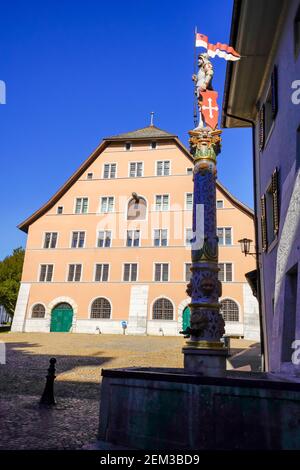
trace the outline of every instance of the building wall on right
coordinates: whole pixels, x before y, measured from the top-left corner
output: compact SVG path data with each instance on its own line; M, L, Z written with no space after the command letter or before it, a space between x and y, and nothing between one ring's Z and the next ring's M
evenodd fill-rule
M292 362L294 341L300 338L300 280L298 274L300 258L300 175L299 171L300 149L299 131L300 127L300 51L296 43L300 41L300 23L296 21L300 11L299 0L291 0L284 21L268 77L265 81L258 103L259 107L255 132L257 183L256 194L259 231L259 248L261 267L262 289L262 308L264 315L269 367L271 371L293 373L298 365Z

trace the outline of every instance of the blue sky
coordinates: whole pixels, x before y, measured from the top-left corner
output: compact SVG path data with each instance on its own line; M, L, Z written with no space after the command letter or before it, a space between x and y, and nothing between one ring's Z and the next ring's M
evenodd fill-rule
M101 0L23 1L1 2L0 52L0 79L5 81L7 88L7 103L0 106L0 135L2 226L0 238L0 259L9 254L13 248L25 244L26 236L17 229L16 225L41 206L76 169L105 136L133 130L148 125L150 112L155 111L155 125L176 134L186 145L188 140L187 131L193 127L193 85L191 79L193 71L193 37L195 24L199 31L209 36L209 42L229 42L232 0L197 1L189 0L116 0L112 2ZM251 130L224 130L222 152L219 157L218 174L220 181L236 196L252 207ZM225 60L217 58L213 60L215 70L213 86L219 93L219 105L221 109L226 64Z

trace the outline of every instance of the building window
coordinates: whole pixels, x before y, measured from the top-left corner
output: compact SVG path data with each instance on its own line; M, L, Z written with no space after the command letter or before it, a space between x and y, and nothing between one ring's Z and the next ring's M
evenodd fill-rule
M259 145L261 151L265 145L271 130L272 126L277 114L278 108L278 73L277 66L275 65L272 72L271 77L269 88L265 102L261 109L259 113Z
M98 232L97 243L97 247L100 248L107 247L111 247L112 232L109 230L103 230Z
M108 164L104 164L103 177L105 179L112 179L116 177L116 163L106 163Z
M101 297L94 300L91 306L91 318L98 319L109 319L111 316L111 305L109 301L106 299Z
M155 202L155 207L156 211L168 211L169 209L169 195L163 194L165 195L156 195Z
M230 299L225 299L221 301L221 313L223 317L225 322L238 322L239 320L239 310L238 306L236 302Z
M95 281L98 282L104 282L108 281L109 271L109 264L96 264L95 273Z
M140 245L140 230L127 230L127 234L126 245L128 247L139 247Z
M168 244L168 230L166 229L155 229L154 232L154 246L158 247L163 246L167 246Z
M295 58L296 60L298 56L300 51L300 4L299 6L295 17L294 24L294 52Z
M131 178L138 177L142 177L143 175L143 162L130 162L129 171L129 177Z
M57 209L57 214L62 214L63 212L63 206L58 206Z
M169 281L169 264L167 263L155 263L155 271L154 278L155 282L165 282Z
M42 264L40 267L40 272L39 281L42 282L50 282L52 281L53 273L53 264Z
M282 345L281 358L283 362L291 362L292 355L294 351L292 348L292 344L296 338L296 330L297 308L297 302L298 294L297 290L298 280L298 268L297 263L292 269L287 272L285 276L284 295L283 318Z
M128 203L127 216L127 220L142 220L146 219L147 211L147 203L145 199L140 196L136 195L134 196L136 197L131 198Z
M217 209L220 209L224 208L224 201L222 200L217 200L216 205Z
M84 247L85 237L85 232L83 231L74 231L76 232L72 232L72 237L71 248L82 248Z
M58 232L47 232L45 233L44 244L44 248L48 249L49 248L56 248Z
M233 278L232 271L233 273L232 264L233 263L219 263L218 265L219 269L218 276L219 281L224 282L232 282Z
M137 281L137 263L125 263L124 266L123 277L123 281L128 282L133 282Z
M173 320L173 306L170 300L165 298L160 298L155 301L153 305L153 315L152 313L153 320Z
M88 209L88 198L84 197L85 198L76 198L76 202L75 211L76 214L83 214L87 213Z
M106 213L113 212L114 208L114 197L112 196L108 196L110 197L101 197L101 213Z
M125 145L125 150L128 151L132 150L132 144L130 142L126 142Z
M170 175L170 161L158 161L156 164L156 175L159 176L166 176Z
M91 180L92 178L93 180L93 173L91 172L89 173L87 173L87 179Z
M187 176L188 175L192 175L193 173L193 168L190 168L190 167L186 169Z
M45 309L44 305L40 304L36 304L32 309L32 318L44 318L45 316Z
M193 193L186 193L186 209L188 210L192 210L193 208Z
M192 273L191 271L192 263L185 263L185 281L188 282L191 280Z
M187 246L191 246L193 239L193 229L191 228L186 228L185 231L185 245Z
M157 147L157 142L153 142L155 141L151 142L150 148L152 149L156 149Z
M232 228L230 227L218 227L217 230L217 234L219 242L219 245L232 245Z
M68 282L80 282L81 278L82 266L81 264L70 264L69 267L68 278Z

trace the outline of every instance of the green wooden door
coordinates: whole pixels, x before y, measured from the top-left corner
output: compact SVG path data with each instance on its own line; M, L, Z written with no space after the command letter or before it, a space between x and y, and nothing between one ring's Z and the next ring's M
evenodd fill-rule
M186 330L186 328L190 326L190 308L188 306L184 309L183 313L182 322L182 329L185 330Z
M50 332L69 332L71 328L72 324L73 316L73 309L68 303L63 303L58 305L52 310Z

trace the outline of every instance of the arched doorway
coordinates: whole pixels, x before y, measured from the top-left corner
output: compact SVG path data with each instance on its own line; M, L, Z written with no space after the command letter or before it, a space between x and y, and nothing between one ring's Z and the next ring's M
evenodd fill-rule
M191 316L190 308L187 306L186 306L183 312L182 317L182 327L183 331L186 330L187 327L190 327L190 314Z
M60 303L53 308L51 314L51 319L50 332L69 332L72 326L73 316L73 309L69 303L63 302L65 303Z

